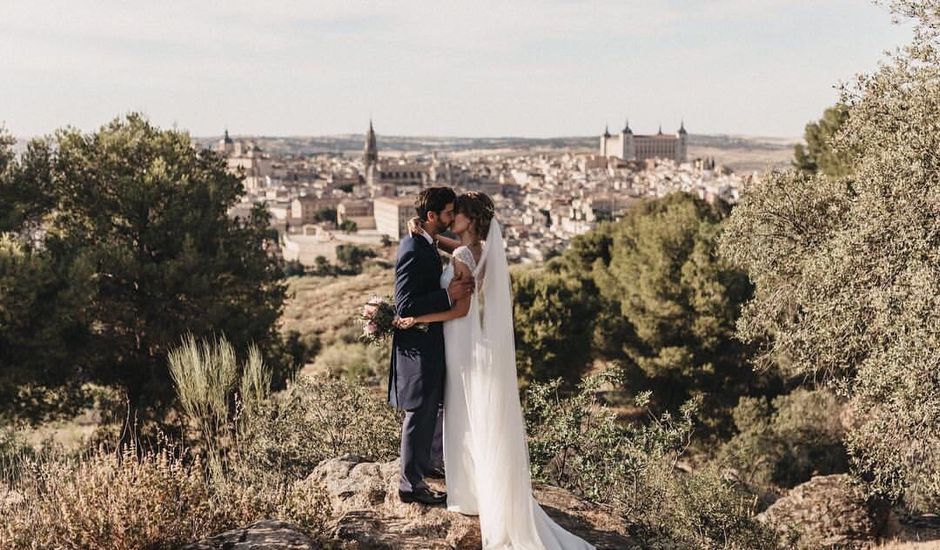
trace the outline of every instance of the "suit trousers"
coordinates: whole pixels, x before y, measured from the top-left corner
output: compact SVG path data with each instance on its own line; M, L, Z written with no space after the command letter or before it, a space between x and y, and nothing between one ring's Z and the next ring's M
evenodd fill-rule
M402 427L400 452L401 460L401 478L399 488L404 493L427 487L424 477L434 469L443 467L443 445L442 441L443 423L442 390L438 390L434 395L426 396L421 407L413 410L406 411Z

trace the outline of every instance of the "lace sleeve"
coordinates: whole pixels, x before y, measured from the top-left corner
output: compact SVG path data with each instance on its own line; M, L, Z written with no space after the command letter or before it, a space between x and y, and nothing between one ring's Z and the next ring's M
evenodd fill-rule
M476 269L476 262L470 249L464 245L454 250L453 257L468 267L471 273Z

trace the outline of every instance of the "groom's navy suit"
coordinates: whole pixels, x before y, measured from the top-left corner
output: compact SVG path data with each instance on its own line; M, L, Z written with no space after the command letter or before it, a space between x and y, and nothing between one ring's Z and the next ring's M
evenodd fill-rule
M444 342L442 322L431 323L426 332L416 328L395 331L392 342L392 352L389 376L389 403L406 411L402 430L401 453L402 479L399 487L406 492L426 486L423 479L430 469L439 466L440 458L432 456L440 405L443 398L445 367ZM396 263L395 297L397 313L400 317L414 317L449 310L450 302L446 290L439 287L442 269L439 251L422 235L407 235L399 244Z

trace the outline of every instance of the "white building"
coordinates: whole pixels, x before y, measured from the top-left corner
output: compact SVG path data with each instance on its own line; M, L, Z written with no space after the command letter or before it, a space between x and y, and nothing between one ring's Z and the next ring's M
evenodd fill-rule
M416 216L414 197L381 197L375 199L373 204L376 232L387 235L393 239L399 239L407 233L407 223L411 218Z
M600 139L600 147L599 154L604 157L614 157L629 161L643 161L656 158L672 160L679 164L687 162L687 141L688 135L683 121L677 133L673 135L663 134L661 126L656 135L634 135L628 122L619 135L612 135L607 128Z

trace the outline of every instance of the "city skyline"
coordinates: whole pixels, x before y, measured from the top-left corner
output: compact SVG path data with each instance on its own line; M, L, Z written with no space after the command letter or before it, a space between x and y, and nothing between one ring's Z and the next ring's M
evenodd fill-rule
M157 5L136 5L108 0L89 6L71 2L28 2L13 0L0 23L0 48L15 54L1 57L0 124L19 138L45 134L68 124L89 131L128 111L142 111L157 125L186 129L196 136L219 135L225 127L237 135L310 136L361 133L369 117L375 118L378 132L394 136L543 137L599 135L606 124L618 129L627 117L638 132L675 131L683 118L691 133L795 137L837 99L835 84L874 69L887 51L908 41L910 26L892 25L887 10L861 0L717 0L705 3L682 0L655 3L564 0L435 4L414 1L379 7L365 2L322 3L282 2L268 6L239 1L213 6L171 0Z

